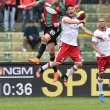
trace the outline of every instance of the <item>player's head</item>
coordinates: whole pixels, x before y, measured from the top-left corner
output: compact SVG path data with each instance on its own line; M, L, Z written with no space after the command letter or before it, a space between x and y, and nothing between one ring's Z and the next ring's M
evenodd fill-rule
M75 9L73 6L74 5L69 4L71 5L67 5L66 8L66 12L69 17L73 18L74 17Z
M98 22L98 28L102 29L106 27L106 22L104 18L100 18Z

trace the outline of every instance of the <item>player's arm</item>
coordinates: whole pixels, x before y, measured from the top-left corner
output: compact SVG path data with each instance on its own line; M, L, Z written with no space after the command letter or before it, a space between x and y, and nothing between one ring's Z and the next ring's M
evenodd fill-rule
M65 0L63 0L63 4L65 5Z
M24 6L28 7L33 7L39 5L40 2L38 1L34 2L33 2Z
M92 42L92 48L101 56L105 56L105 54L100 51L96 46L96 43L98 42Z
M66 9L63 3L61 1L60 4L59 4L61 8L60 12L61 16L67 15L66 14Z
M93 36L99 39L106 40L102 37L104 36L99 35L95 36L91 31L82 26L79 28L85 33L91 36Z
M79 20L75 21L77 20L71 19L64 19L63 21L64 23L73 24L79 24L83 21L81 20L82 21Z
M55 26L53 27L57 27L61 25L61 22L56 23L52 24Z
M79 28L85 33L91 36L95 35L89 30L82 26Z
M40 2L38 1L34 2L33 2L29 4L25 5L19 5L18 8L21 8L32 7L39 5Z

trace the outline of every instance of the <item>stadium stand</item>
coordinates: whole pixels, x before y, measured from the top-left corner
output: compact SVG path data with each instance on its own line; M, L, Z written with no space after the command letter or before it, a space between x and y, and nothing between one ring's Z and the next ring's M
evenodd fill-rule
M26 62L28 58L33 57L35 57L37 51L39 47L38 45L35 51L33 51L28 45L28 49L27 52L22 52L23 38L24 37L21 29L22 29L21 18L21 13L19 13L18 20L15 24L15 28L16 32L1 32L3 31L3 27L1 22L0 25L0 61L7 62L12 62L16 61ZM102 17L106 18L107 22L107 26L110 27L110 15L109 4L108 6L104 5L86 5L83 4L82 6L85 12L86 12L87 20L86 27L92 31L93 33L97 26L97 20L101 17ZM94 61L95 59L93 49L91 47L91 38L88 36L84 34L80 31L79 32L79 37L83 37L85 40L84 52L82 52L82 54L84 61ZM42 57L41 61L48 61L49 59L49 55L47 50ZM40 30L40 24L37 22L36 24ZM40 35L41 37L43 34L43 32L41 32ZM58 45L56 48L56 53L58 49ZM70 59L67 59L67 61L70 61Z

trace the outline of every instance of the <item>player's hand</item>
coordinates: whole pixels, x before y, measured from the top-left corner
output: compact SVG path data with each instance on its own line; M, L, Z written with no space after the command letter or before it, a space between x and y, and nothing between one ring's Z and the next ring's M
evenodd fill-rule
M99 36L99 35L95 37L101 40L105 40L106 39L102 37L104 36Z
M85 20L79 20L81 21L79 22L84 24L85 22Z
M106 56L104 53L100 52L99 55L102 56Z
M55 23L53 24L55 28L56 27L57 27L61 24L59 23Z
M27 7L24 5L19 5L18 8L19 8L23 9Z

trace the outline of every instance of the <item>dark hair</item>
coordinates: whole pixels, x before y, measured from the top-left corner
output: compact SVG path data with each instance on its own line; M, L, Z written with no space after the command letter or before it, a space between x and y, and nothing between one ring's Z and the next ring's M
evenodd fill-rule
M75 7L71 4L68 4L66 7L66 12L68 8L71 7Z
M33 20L29 20L28 23L34 23L34 21Z

